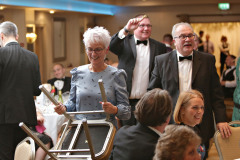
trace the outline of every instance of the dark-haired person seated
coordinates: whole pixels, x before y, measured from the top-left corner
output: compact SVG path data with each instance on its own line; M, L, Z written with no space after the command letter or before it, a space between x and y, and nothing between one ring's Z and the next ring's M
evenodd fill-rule
M135 116L138 122L140 122L135 125L131 126L125 126L121 128L117 133L114 140L113 149L111 155L109 159L112 160L151 160L153 157L156 144L159 138L164 131L165 128L168 124L170 120L170 116L172 112L172 105L171 98L167 91L155 88L151 91L144 94L144 95L136 105Z
M236 83L236 71L235 60L237 58L233 55L228 55L225 61L227 68L228 69L224 70L222 75L221 76L220 83L221 83L224 94L224 97L227 98L233 98L233 94L237 84Z
M197 149L201 142L201 139L193 130L186 126L176 125L170 125L168 126L167 126L164 133L160 138L156 146L155 155L153 159L154 160L201 160L200 155L197 151Z

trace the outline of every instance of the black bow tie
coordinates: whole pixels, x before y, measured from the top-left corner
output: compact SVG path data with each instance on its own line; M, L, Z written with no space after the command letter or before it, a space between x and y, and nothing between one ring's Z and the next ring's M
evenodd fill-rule
M188 56L183 57L179 56L179 61L183 61L184 59L191 60L192 60L192 55Z
M228 66L225 68L230 69L231 69L231 66Z
M147 40L141 41L137 40L137 45L138 45L142 43L145 45L147 45Z

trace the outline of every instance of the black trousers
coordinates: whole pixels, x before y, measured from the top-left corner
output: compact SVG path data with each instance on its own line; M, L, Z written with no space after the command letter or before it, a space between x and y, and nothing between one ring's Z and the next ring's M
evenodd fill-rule
M135 107L137 103L139 100L140 99L129 99L129 103L131 107L131 116L129 120L121 120L121 124L122 126L127 125L131 125L129 126L133 125L136 125L137 122L135 116L134 115Z
M225 63L225 62L227 55L225 55L225 54L221 52L220 55L220 64L221 62L220 70L221 76L224 69Z
M26 136L27 138L27 134L20 128L18 124L0 124L0 160L14 160L14 157L15 149L19 142L21 142Z

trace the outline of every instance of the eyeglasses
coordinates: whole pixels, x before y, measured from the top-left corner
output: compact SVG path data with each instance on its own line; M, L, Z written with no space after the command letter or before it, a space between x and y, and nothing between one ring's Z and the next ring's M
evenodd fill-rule
M191 35L181 35L177 37L173 37L175 38L179 38L181 40L186 40L187 38L192 39L194 39L195 35L193 34L189 34Z
M146 28L151 28L153 26L149 24L145 25L141 24L142 25L138 25L138 27L143 28L148 27Z
M104 49L105 48L99 48L101 47L97 48L94 48L96 49L90 48L86 48L86 52L92 54L94 51L96 54L100 54Z

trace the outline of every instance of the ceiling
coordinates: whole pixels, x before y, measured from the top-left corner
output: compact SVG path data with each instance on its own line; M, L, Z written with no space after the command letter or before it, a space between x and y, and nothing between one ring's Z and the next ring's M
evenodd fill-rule
M196 5L213 4L217 4L220 2L227 2L231 4L240 4L240 0L225 0L227 1L219 0L20 0L22 1L16 0L0 0L0 5L6 6L21 7L29 7L43 9L50 9L62 11L81 12L86 13L90 13L108 15L114 15L114 12L115 8L120 7L149 7L159 6L192 5Z
M85 0L85 1L101 3L114 5L123 6L158 6L175 5L189 5L206 4L212 4L225 3L236 4L236 3L240 4L240 0L224 0L226 1L220 0Z

